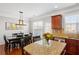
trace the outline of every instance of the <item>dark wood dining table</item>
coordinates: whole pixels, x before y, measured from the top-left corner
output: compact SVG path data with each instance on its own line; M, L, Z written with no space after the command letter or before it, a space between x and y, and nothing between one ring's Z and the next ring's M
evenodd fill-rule
M22 40L22 38L20 37L9 36L7 39L7 40L9 43L13 42L13 44L17 44L18 43L21 48L21 46L22 42L21 44Z
M16 40L20 41L21 39L21 37L13 37L11 36L6 39L10 42L11 41L18 41Z
M6 39L11 40L20 39L21 37L10 36Z

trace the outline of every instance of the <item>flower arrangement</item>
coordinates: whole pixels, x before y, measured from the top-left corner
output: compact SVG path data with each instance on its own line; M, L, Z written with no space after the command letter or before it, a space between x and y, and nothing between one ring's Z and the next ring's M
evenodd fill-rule
M43 36L46 40L52 39L53 38L53 34L49 33L44 33Z

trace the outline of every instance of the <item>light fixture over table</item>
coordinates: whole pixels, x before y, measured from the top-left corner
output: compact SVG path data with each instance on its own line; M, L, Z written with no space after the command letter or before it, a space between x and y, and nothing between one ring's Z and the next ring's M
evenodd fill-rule
M23 18L23 12L21 11L19 11L20 17L17 24L15 25L18 25L25 26Z

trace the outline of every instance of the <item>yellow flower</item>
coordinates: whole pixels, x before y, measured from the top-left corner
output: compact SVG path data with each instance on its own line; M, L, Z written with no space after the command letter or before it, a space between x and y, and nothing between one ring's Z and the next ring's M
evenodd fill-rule
M54 36L50 33L44 33L43 36L45 39L52 39L53 37Z

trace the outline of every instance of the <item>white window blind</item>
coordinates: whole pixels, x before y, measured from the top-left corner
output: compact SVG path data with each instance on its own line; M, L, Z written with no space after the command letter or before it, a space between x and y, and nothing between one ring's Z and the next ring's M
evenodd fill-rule
M33 35L36 36L41 35L43 28L42 30L43 26L43 21L36 21L34 22L33 23Z
M65 16L65 33L68 33L75 34L79 33L79 15L72 15L70 16Z
M45 27L44 32L48 32L51 33L51 23L50 22L46 22L45 25L44 29Z

